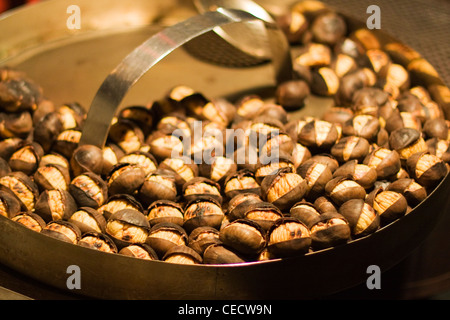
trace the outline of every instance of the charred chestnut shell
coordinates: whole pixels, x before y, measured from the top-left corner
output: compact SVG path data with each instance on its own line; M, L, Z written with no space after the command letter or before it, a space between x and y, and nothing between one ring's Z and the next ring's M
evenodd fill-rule
M141 187L145 180L146 175L144 170L136 164L130 163L121 162L112 167L110 172L106 179L108 186L108 191L110 195L121 194L132 194Z
M147 218L151 226L163 222L169 222L177 224L182 226L184 221L184 211L182 206L178 203L173 201L165 200L157 200L151 204L147 209Z
M81 230L82 234L89 232L93 232L104 233L106 226L106 220L104 216L95 209L88 207L81 207L71 214L67 220L68 221L74 224Z
M85 172L90 171L98 175L102 175L103 163L103 153L102 149L96 146L92 145L81 145L75 149L73 154L70 159L70 166L75 177Z
M45 222L39 215L29 211L25 212L21 212L12 217L11 220L21 224L22 225L34 231L39 232L40 232L45 228L46 224Z
M247 262L242 255L236 252L232 249L222 244L214 244L209 246L204 250L203 257L203 262L206 264L223 264L242 263Z
M162 260L169 263L188 264L198 264L202 263L202 257L196 251L189 247L185 245L178 245L180 246L175 246L169 249L162 258Z
M73 178L69 185L68 189L71 194L79 206L84 207L84 206L89 207L97 208L104 204L107 199L108 195L107 185L105 181L99 176L91 172L86 172L82 174Z
M8 218L11 218L17 214L21 211L21 204L19 200L12 194L8 191L0 189L0 215L4 216Z
M296 219L291 217L285 217L276 221L269 230L267 236L267 248L269 253L277 257L288 257L307 253L311 245L311 238L309 229L303 223Z
M29 211L33 211L35 207L35 204L39 195L39 191L37 186L33 180L29 176L24 173L20 171L14 171L0 178L0 185L1 185L14 194L21 203L23 208Z
M223 244L245 255L256 255L266 246L265 232L260 225L250 220L244 219L238 219L221 228L219 238Z
M448 171L446 164L440 158L435 155L430 154L425 152L420 152L415 154L414 154L408 158L406 164L407 170L411 177L415 179L418 183L427 188L433 188L447 175Z
M88 248L105 252L112 253L117 253L118 251L117 247L113 240L107 234L96 232L90 231L82 234L81 238L78 242L78 245Z
M380 225L380 218L378 213L367 203L362 199L351 199L343 204L339 209L339 213L346 218L350 226L351 230L353 236L357 238L365 236L377 231Z
M189 181L184 184L182 190L183 196L186 202L190 202L200 196L208 196L213 198L221 204L222 202L221 188L218 183L210 179L203 177L195 177Z
M340 214L336 212L329 212L321 214L319 221L313 225L310 229L311 233L311 245L314 250L318 250L336 246L344 244L350 239L351 233L350 227L348 223L344 217Z
M408 208L408 204L406 198L400 193L393 191L388 191L383 189L383 187L378 187L368 194L366 202L373 207L380 217L381 226L383 226L398 219L406 214Z
M219 237L219 231L215 228L205 226L203 227L198 227L193 230L189 235L188 240L188 246L195 250L195 251L201 255L203 255L204 250L210 245L222 243Z
M184 208L184 219L183 228L189 233L196 228L202 226L209 226L214 228L219 229L225 216L220 203L216 200L208 196L200 196L195 199L187 202Z
M173 247L180 245L186 245L188 240L188 236L186 232L182 227L178 225L173 223L163 222L155 225L150 229L148 237L145 243L155 250L158 256L159 257L163 257L168 250Z
M283 214L278 207L273 204L268 202L262 201L263 202L258 202L250 204L244 214L244 219L250 220L255 222L259 224L263 229L267 231L271 227L274 222L283 216Z
M291 206L303 198L307 191L307 181L300 176L299 174L295 173L293 169L289 167L285 167L277 170L270 175L264 178L261 184L261 191L263 199L277 206L281 211L285 210L289 210Z
M255 176L253 172L247 169L241 169L236 172L228 175L224 182L224 192L227 198L230 199L236 196L241 193L254 193L260 196L261 188L257 182Z
M144 243L148 237L150 226L145 216L142 212L132 209L122 209L111 215L106 224L106 232L114 241L118 247L120 249L132 243Z
M64 190L45 190L40 194L35 206L35 212L43 218L47 222L61 219L66 220L71 216L71 214L77 210L77 205L74 199L68 191Z
M70 222L63 220L50 221L42 230L41 233L62 241L68 242L73 244L77 244L81 236L81 231L77 226Z
M127 246L123 248L119 251L119 254L132 257L148 260L159 260L159 258L155 251L155 250L145 243L136 243Z
M363 187L353 180L348 177L339 176L331 180L326 184L325 189L326 194L333 202L339 206L345 202L351 199L365 199L366 195L366 191Z

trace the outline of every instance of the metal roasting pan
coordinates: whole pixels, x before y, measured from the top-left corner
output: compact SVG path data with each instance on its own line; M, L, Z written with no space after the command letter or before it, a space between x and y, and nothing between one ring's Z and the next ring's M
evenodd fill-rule
M425 241L449 210L450 178L448 174L435 191L409 214L370 235L341 246L291 258L231 265L179 265L156 261L145 261L130 257L105 253L66 243L32 231L0 215L0 263L25 276L70 294L74 292L67 288L67 268L71 265L79 265L81 272L81 288L74 293L91 298L114 299L313 299L333 294L365 282L368 277L367 267L375 264L384 272L394 267ZM48 0L40 4L16 10L0 17L0 65L11 65L23 70L43 87L45 94L57 104L73 101L89 106L102 82L126 55L148 38L166 27L197 14L187 1L113 1L109 0L83 1ZM245 68L233 68L201 61L181 48L172 53L141 78L120 105L144 104L160 98L175 84L186 84L198 89L211 97L222 96L232 99L247 92L271 93L273 89L273 69L269 62ZM311 96L305 108L292 116L308 114L319 116L330 104L330 100ZM67 7L73 4L79 5L82 13L82 28L78 30L67 30ZM388 35L381 33L388 40Z

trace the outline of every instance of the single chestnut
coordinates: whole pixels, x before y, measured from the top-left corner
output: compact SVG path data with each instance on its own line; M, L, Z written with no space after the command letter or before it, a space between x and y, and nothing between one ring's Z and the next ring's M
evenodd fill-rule
M370 145L368 140L362 137L353 135L344 137L338 141L336 143L330 150L331 155L335 157L341 164L350 160L354 160L363 161L365 157L369 154L370 149Z
M70 183L68 189L71 194L79 206L85 206L90 207L97 208L104 204L107 199L108 195L107 184L101 177L91 172L86 172L73 178Z
M184 221L184 211L182 207L179 203L173 201L167 200L157 200L148 206L146 215L151 227L158 223L163 222L169 222L177 224L182 226Z
M10 219L32 230L37 232L41 232L46 226L46 223L39 215L29 211L25 211L27 212L20 212L18 213L13 217Z
M358 238L371 234L378 230L380 226L380 217L378 213L372 206L367 203L362 199L351 199L341 205L339 209L339 213L348 221L351 231L353 237Z
M211 197L207 195L202 195L197 197L189 202L187 202L184 208L184 219L183 228L189 233L196 228L202 226L209 226L218 229L220 228L224 215L221 205L216 199Z
M222 243L219 237L219 230L206 226L201 227L197 227L189 234L188 241L188 246L195 250L198 254L203 255L203 253L207 247L214 244L218 244Z
M83 234L87 232L93 232L104 233L106 225L106 220L104 216L99 212L97 210L90 207L81 207L71 214L66 220L76 225L80 229Z
M241 193L246 193L250 192L259 195L261 191L261 187L258 183L256 179L255 174L251 171L246 169L242 169L230 174L226 178L224 182L224 191L226 198L230 199L237 195Z
M139 189L137 193L137 197L145 208L153 202L157 200L163 199L170 200L174 201L178 195L175 176L173 172L168 170L159 169L146 176L144 181Z
M237 219L220 229L219 238L223 244L245 255L257 255L266 246L265 232L259 224L247 219Z
M308 190L307 181L298 174L290 167L284 167L277 170L264 178L261 184L261 194L263 199L273 204L283 211L291 209L290 207L304 197Z
M90 231L82 234L81 238L78 242L78 245L100 251L110 253L117 253L118 251L117 247L113 240L106 234L97 232Z
M273 224L278 219L283 217L283 214L278 207L273 204L268 202L263 201L259 202L250 203L247 207L247 209L244 214L243 218L255 222L260 225L263 229L267 231Z
M313 225L310 229L311 237L311 246L314 251L318 251L319 250L337 246L347 243L350 239L351 235L351 230L348 221L342 215L337 212L329 212L321 214L319 221Z
M143 243L146 241L149 234L150 226L148 221L142 212L132 209L123 209L116 212L110 216L106 224L105 233L109 235L120 249L132 243Z
M67 220L77 209L77 205L74 199L68 191L59 189L54 189L52 190L45 190L41 192L37 200L35 207L35 213L39 215L47 222L63 219L61 220Z
M413 178L421 185L427 188L431 188L436 186L448 173L448 169L444 161L435 155L430 154L426 152L420 152L412 155L408 158L406 164L407 170L412 178Z
M144 169L138 165L133 163L120 162L114 166L113 166L106 179L109 195L120 194L132 194L136 191L141 187L145 180L146 176Z
M400 193L405 197L407 201L409 206L413 208L421 202L426 199L427 195L427 191L425 187L416 182L414 179L408 178L401 178L395 181L394 181L387 186L386 191L394 191Z
M307 161L301 165L297 168L297 172L302 178L306 180L308 189L305 195L305 199L314 200L323 194L325 189L325 185L333 178L333 174L330 168L325 164L321 163L317 161Z
M366 156L367 157L363 160L363 164L375 169L379 180L387 179L392 176L398 173L401 167L401 161L399 153L397 151L382 147L378 147Z
M366 190L359 184L355 181L345 176L339 176L329 181L325 186L325 193L336 205L341 206L345 202L351 199L365 199L366 195Z
M123 255L137 258L147 260L159 260L159 258L155 251L155 250L145 243L135 243L122 248L118 253Z
M14 171L0 178L0 185L4 187L13 194L14 194L21 203L21 205L29 211L33 211L35 208L35 204L38 198L39 194L38 188L36 184L29 176L24 173L20 171Z
M382 226L383 226L398 219L406 214L408 208L408 204L406 198L400 193L394 191L390 191L386 190L382 187L378 187L368 194L366 201L369 205L371 205L380 216L380 222Z
M169 263L184 264L201 264L203 260L201 256L197 252L191 248L185 245L181 245L179 246L175 246L169 249L162 258L162 260Z
M41 233L56 239L70 243L77 244L81 236L81 231L77 226L70 222L63 220L58 220L54 221L50 221L42 230Z
M145 242L147 244L154 249L158 256L162 258L169 249L176 246L182 245L186 245L188 240L188 236L186 232L182 227L177 224L167 222L163 222L155 225L151 227L147 238Z
M301 222L295 218L290 217L286 217L278 220L274 223L268 232L267 237L267 249L270 254L276 257L282 257L280 258L295 256L307 253L311 245L311 239L310 230Z
M344 176L348 176L367 190L371 188L377 180L377 172L374 168L369 166L365 164L359 163L358 160L350 160L345 163L335 170L332 177Z
M76 148L73 153L70 159L70 167L74 176L77 176L85 172L90 171L98 175L101 175L103 168L103 153L102 149L96 146L92 145L81 145Z

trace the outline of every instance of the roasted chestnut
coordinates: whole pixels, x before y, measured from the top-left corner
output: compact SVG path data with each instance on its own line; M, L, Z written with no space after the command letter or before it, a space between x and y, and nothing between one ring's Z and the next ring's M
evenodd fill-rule
M339 91L340 81L334 70L329 67L325 66L312 70L312 75L311 92L318 95L327 97L335 95Z
M118 251L117 247L113 240L107 235L103 233L95 232L89 231L91 232L86 232L82 234L81 239L78 241L78 245L100 251L110 253L117 253Z
M381 124L378 118L372 115L361 114L355 116L348 120L343 123L343 135L348 136L352 136L352 135L364 138L370 142L375 142L378 134L381 128Z
M426 141L428 147L428 151L429 153L437 156L445 162L450 164L450 140L444 140L436 138L433 138Z
M359 184L353 180L348 177L344 176L339 176L329 181L325 186L325 191L327 196L336 204L340 206L345 202L351 199L365 199L366 195L366 190Z
M304 224L308 228L309 228L318 221L321 213L315 206L313 203L302 200L292 206L289 212L289 216L298 220Z
M68 242L73 244L77 244L81 236L81 231L77 226L70 222L63 220L50 221L42 230L41 233L62 241Z
M37 232L41 232L46 226L45 222L39 215L29 211L25 212L21 212L12 217L11 220L17 222L26 227L32 230Z
M71 103L66 103L59 106L56 110L63 124L63 130L72 129L77 129L81 128L84 120L86 116L86 111L80 103L76 102L69 102Z
M200 227L196 228L189 234L188 241L188 246L195 250L198 254L203 255L204 250L210 245L222 243L219 237L219 230L207 226L203 226L205 227Z
M66 220L76 225L80 229L83 234L87 232L93 232L104 233L106 225L106 220L104 216L95 209L88 207L81 207L71 214Z
M374 168L367 165L358 163L358 160L350 160L342 165L338 168L337 168L333 174L333 177L344 176L348 176L367 190L371 188L377 180L377 172Z
M336 13L331 11L331 12L322 13L314 19L311 26L311 30L314 38L317 42L324 43L330 45L334 45L346 35L347 31L347 25L343 17Z
M302 178L306 180L308 189L305 195L305 199L314 200L320 196L324 193L325 185L333 178L333 174L328 166L324 164L317 161L307 161L301 165L297 168L297 172Z
M387 186L386 191L394 191L402 194L406 199L410 207L414 207L424 200L425 200L427 196L427 192L425 187L424 187L418 183L413 179L409 178L401 178L395 181L394 181Z
M186 232L182 227L177 224L165 222L159 223L151 227L147 238L145 242L147 244L152 248L153 248L159 257L163 257L167 251L173 247L181 245L187 245L188 236Z
M31 80L24 77L18 78L9 78L3 81L0 81L0 104L2 105L2 109L8 112L14 112L26 110L33 111L36 109L38 104L42 98L42 88Z
M114 166L113 166L106 179L108 187L108 191L110 195L119 194L132 194L141 187L145 180L146 176L144 169L138 165L133 163L120 162Z
M448 169L445 163L440 158L435 155L430 154L425 152L420 152L412 155L408 158L406 163L407 169L411 177L415 179L419 184L427 188L431 188L436 186L448 173Z
M106 176L110 171L114 165L116 165L119 161L124 155L125 154L123 150L118 146L112 143L108 143L103 147L102 152L102 159L103 157L102 165L102 176Z
M208 264L222 264L243 263L247 261L241 255L230 248L225 246L222 244L212 244L205 249L203 255L203 263Z
M335 124L326 121L320 120L314 120L306 123L301 129L298 135L298 142L307 147L312 151L310 152L317 153L313 151L328 151L335 144L338 139L338 131Z
M310 232L306 225L295 218L284 217L276 221L269 230L267 236L267 249L270 254L276 257L287 257L304 254L308 251L311 245L311 239Z
M273 172L280 168L285 167L290 167L296 169L293 162L292 162L290 154L284 152L280 152L278 156L267 160L262 159L256 167L255 173L254 173L257 183L260 184L266 176L270 175Z
M61 220L67 220L77 209L77 205L74 199L68 191L59 189L54 189L52 190L44 190L39 196L36 203L35 208L35 213L39 215L47 222L63 219Z
M340 163L355 159L361 162L368 155L370 150L370 146L369 142L365 138L357 136L346 136L341 139L332 147L330 151L331 155L335 157Z
M0 189L0 215L4 216L8 218L11 218L17 214L21 211L21 205L18 199L12 194L8 191Z
M389 148L378 147L366 156L367 157L363 160L363 164L375 169L379 180L387 179L394 175L398 173L401 167L401 162L400 157L397 151L388 149Z
M253 221L257 223L266 231L271 227L276 220L283 217L283 214L278 207L273 204L268 202L263 201L261 202L257 202L249 204L243 218L249 220Z
M5 138L12 138L16 137L25 139L31 132L33 128L33 122L31 113L28 111L21 111L23 112L11 113L0 113L0 137Z
M265 232L259 224L247 219L239 219L231 222L220 230L219 238L223 244L245 255L257 255L266 246Z
M260 195L261 188L257 181L253 172L249 170L245 169L241 169L234 173L228 175L224 182L224 192L227 198L230 199L241 193L246 193L250 192L255 194Z
M280 104L287 110L294 110L302 108L304 106L306 98L310 95L310 90L308 84L303 80L291 80L282 83L278 85L275 93L276 103Z
M23 207L29 211L33 211L37 200L39 195L39 191L37 186L33 180L28 176L24 173L20 171L16 171L8 174L0 178L0 185L6 188L14 194L18 199L21 203Z
M33 140L40 144L46 153L52 150L53 144L59 135L64 129L63 122L60 116L57 112L50 112L41 117L39 121L34 124L33 135Z
M369 205L371 205L380 216L380 222L382 226L387 224L398 219L406 214L408 208L408 204L406 198L400 193L393 191L388 191L381 187L375 188L372 192L368 194L366 201Z
M144 171L145 175L147 175L151 173L157 169L157 162L153 155L147 152L142 151L138 150L124 155L119 159L119 163L127 163L136 165L142 169Z
M182 140L178 137L174 135L169 131L165 130L156 130L145 139L146 143L150 145L151 151L154 156L158 162L162 161L166 158L175 158L179 157L183 155L184 146Z
M35 182L40 190L53 190L57 189L62 190L68 190L68 187L71 181L70 178L70 173L68 169L60 165L56 164L46 164L38 167L33 176Z
M209 226L218 229L220 228L222 221L224 217L224 213L219 202L215 199L209 196L202 195L204 196L199 196L189 202L186 203L184 210L184 219L183 228L189 233L196 228L202 226Z
M90 207L97 208L104 204L107 199L108 195L107 185L105 181L99 176L91 172L86 172L82 174L73 178L69 185L68 189L71 194L79 206L85 206Z
M156 253L155 250L145 243L135 243L137 244L132 244L125 247L121 249L118 253L123 255L137 258L147 260L159 260L159 258Z
M153 226L158 223L163 222L169 222L177 224L182 226L184 221L184 211L182 207L179 203L173 201L165 200L157 200L151 204L147 209L147 213L146 215L149 222L151 226Z
M237 170L237 164L230 158L223 156L217 156L211 159L211 164L203 163L199 165L199 174L204 177L208 178L220 184L222 184L228 175L235 173Z
M200 196L207 196L213 198L221 204L222 202L221 188L219 184L212 180L204 177L195 177L184 184L182 189L182 193L184 198L186 202L190 202L190 201L195 199Z
M199 175L199 169L198 165L193 162L189 157L177 157L175 158L166 158L159 164L158 168L160 169L173 171L176 179L176 183L181 191L183 185L187 182Z
M32 175L36 170L39 164L41 158L44 154L42 147L38 143L33 142L29 143L26 143L14 152L9 159L9 165L12 171L19 171L23 172L28 175Z
M351 230L349 224L345 218L340 214L336 212L327 212L322 214L321 215L319 221L313 225L310 229L311 237L311 246L314 251L336 246L344 244L350 239L351 235Z
M142 212L132 209L123 209L116 212L110 216L106 224L106 234L112 237L119 249L119 250L125 246L135 243L144 243L149 235L150 226L145 216Z
M111 141L116 144L123 149L125 153L130 153L139 150L141 146L144 142L145 138L144 134L141 128L135 122L125 119L121 119L111 125L108 136Z
M103 153L102 149L96 146L92 145L81 145L74 150L73 154L70 159L70 167L74 176L77 176L85 172L90 171L98 175L102 175L103 163Z
M428 149L426 143L419 130L411 128L400 128L395 130L390 134L389 139L389 144L392 150L397 151L399 155L401 160L406 161L412 154L420 152L426 152Z
M351 229L352 236L359 238L370 234L378 230L380 226L380 217L377 211L371 206L362 199L351 199L346 202L339 207L339 212L348 222Z
M278 207L281 211L289 210L291 206L300 200L308 191L307 181L298 174L290 167L285 167L277 170L271 174L265 177L261 184L261 190L262 198Z
M137 124L141 129L145 135L149 134L149 133L153 126L154 120L154 113L152 109L146 106L136 105L130 105L120 110L119 114L117 115L118 121L125 120L131 121Z
M52 146L51 151L61 154L69 160L72 156L74 151L79 146L79 142L81 137L81 131L77 129L66 129L61 132L56 138Z
M175 176L173 172L168 170L159 169L146 176L144 181L138 191L137 197L145 207L149 206L153 201L164 199L174 201L177 196L177 187L175 181Z
M179 246L175 246L169 249L162 258L162 260L169 263L184 264L198 264L202 263L202 258L196 251L189 247L185 245L181 245Z

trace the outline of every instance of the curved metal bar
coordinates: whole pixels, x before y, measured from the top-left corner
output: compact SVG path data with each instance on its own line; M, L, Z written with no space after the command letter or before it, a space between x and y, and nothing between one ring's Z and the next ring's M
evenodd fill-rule
M100 147L104 146L112 120L121 102L128 91L148 70L173 51L189 41L217 27L232 24L246 22L259 22L266 32L272 52L272 61L275 72L275 82L279 83L292 78L292 63L288 44L282 31L273 23L262 20L245 11L230 9L218 8L217 11L206 12L188 19L165 29L151 37L135 49L109 74L100 87L90 106L82 132L80 144L91 144Z

